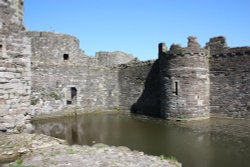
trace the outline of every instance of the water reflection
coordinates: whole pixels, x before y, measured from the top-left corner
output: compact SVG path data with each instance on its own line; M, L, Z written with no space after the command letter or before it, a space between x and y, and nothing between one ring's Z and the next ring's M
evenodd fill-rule
M237 166L246 167L250 165L250 122L245 120L228 120L214 119L202 121L188 122L170 122L162 120L133 115L115 114L89 114L77 117L53 120L34 122L37 132L67 140L69 144L84 144L91 145L96 142L100 142L110 145L121 146L121 145L153 155L159 155L163 154L167 156L175 156L181 163L182 161L184 167L224 167L222 166L233 167Z

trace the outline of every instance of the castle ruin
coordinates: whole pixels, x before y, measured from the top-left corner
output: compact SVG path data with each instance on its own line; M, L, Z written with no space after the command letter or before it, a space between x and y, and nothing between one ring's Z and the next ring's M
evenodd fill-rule
M18 132L28 128L30 116L48 113L59 112L66 109L79 108L84 111L111 110L121 110L169 119L205 119L213 116L217 117L250 118L250 47L231 48L227 46L225 38L221 36L210 39L204 48L199 45L195 37L189 37L187 47L182 47L173 43L169 50L164 43L159 44L159 56L157 60L146 61L142 62L130 55L122 52L97 52L95 57L88 57L79 47L79 40L72 36L50 32L26 31L23 25L23 0L0 0L0 109L0 131Z

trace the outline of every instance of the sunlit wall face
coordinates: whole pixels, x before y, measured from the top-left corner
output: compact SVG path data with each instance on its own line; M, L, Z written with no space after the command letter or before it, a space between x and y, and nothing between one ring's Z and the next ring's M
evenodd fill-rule
M19 30L23 29L23 24L24 4L23 0L0 0L0 9L1 7L0 14L0 29L7 28L11 30Z

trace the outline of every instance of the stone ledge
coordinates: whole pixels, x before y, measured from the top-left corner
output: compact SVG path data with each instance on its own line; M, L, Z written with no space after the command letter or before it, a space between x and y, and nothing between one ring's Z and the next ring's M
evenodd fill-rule
M93 166L97 167L106 166L112 167L116 166L123 167L130 167L134 166L141 167L153 166L162 167L179 167L182 165L176 161L169 160L165 160L159 157L146 155L143 152L133 151L126 147L120 147L108 146L104 144L96 144L93 146L83 146L75 145L71 146L67 145L64 140L58 139L44 135L38 134L17 134L5 135L0 134L0 163L6 163L1 166L6 167L10 165L8 163L19 159L23 159L23 165L35 165L36 167L59 166L65 166L67 165L76 167L79 166L91 167Z

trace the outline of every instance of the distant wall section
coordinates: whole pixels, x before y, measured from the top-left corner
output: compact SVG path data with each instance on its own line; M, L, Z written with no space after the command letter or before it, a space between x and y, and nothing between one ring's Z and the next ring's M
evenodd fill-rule
M83 51L79 47L79 41L74 37L67 35L44 32L28 32L27 35L32 38L32 97L31 101L34 114L44 113L49 113L68 108L79 108L88 111L104 110L106 109L117 108L118 104L118 83L117 79L118 73L116 69L111 69L104 66L99 66L96 58L86 56Z
M125 64L135 59L133 56L123 52L115 51L117 52L97 52L95 57L97 60L99 66L113 67L118 65L121 64Z
M250 118L250 101L249 103L250 95L250 68L249 64L250 60L250 47L228 48L225 41L225 38L221 37L211 38L207 44L207 48L210 48L211 55L210 62L210 97L211 113L215 115L215 116L243 118Z

